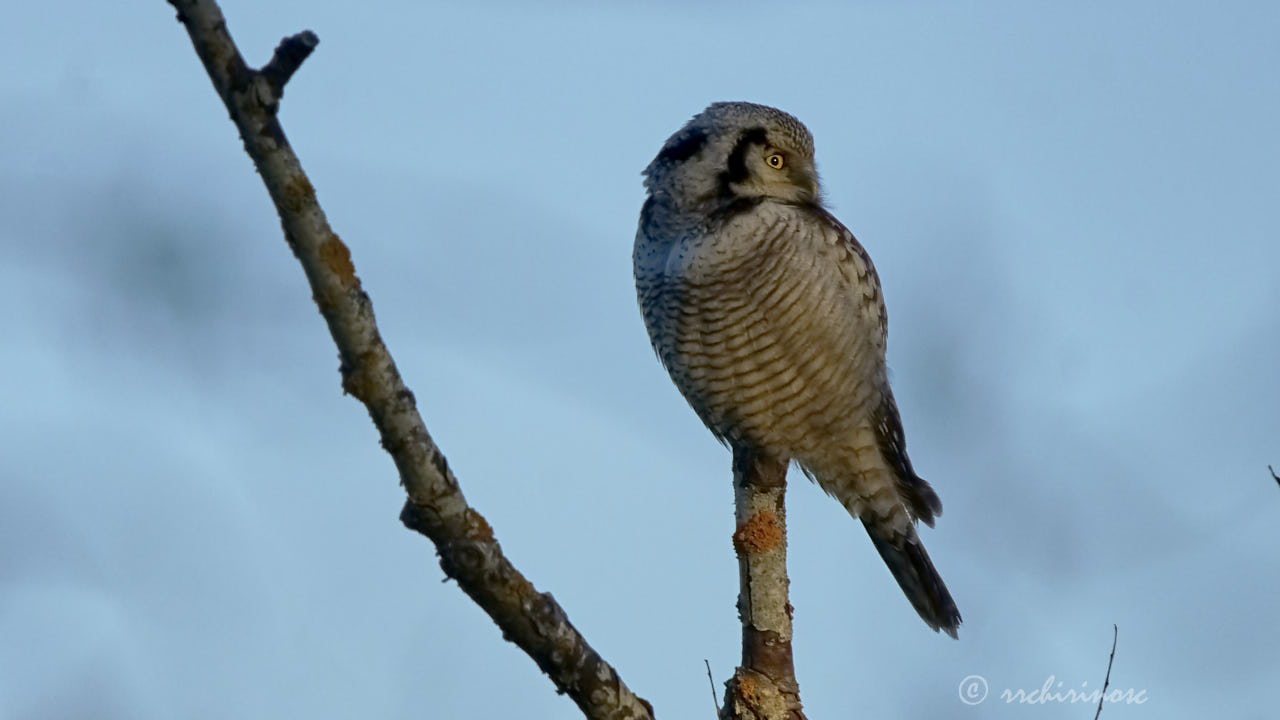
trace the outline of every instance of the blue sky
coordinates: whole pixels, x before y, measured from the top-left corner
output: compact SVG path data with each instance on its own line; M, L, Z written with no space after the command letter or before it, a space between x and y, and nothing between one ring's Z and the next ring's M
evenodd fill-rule
M739 658L728 455L697 422L654 359L636 309L629 255L642 194L639 173L671 132L711 101L741 98L792 111L813 130L828 203L871 252L888 298L892 376L915 466L940 492L946 512L923 538L966 618L957 642L927 631L853 520L796 473L789 498L798 680L810 717L1086 718L1082 704L1006 705L1000 690L1098 687L1116 623L1120 631L1111 686L1146 691L1147 703L1104 709L1110 718L1272 717L1280 635L1280 493L1265 467L1280 464L1280 133L1280 8L1270 3L1050 3L600 4L223 3L233 35L252 64L262 64L281 37L309 27L322 43L287 88L281 119L373 300L384 335L436 439L515 564L566 608L576 625L663 718L712 713L704 657L721 683ZM431 544L397 523L403 493L361 405L341 395L335 351L255 173L169 5L159 1L13 7L0 37L0 114L9 140L0 144L0 434L0 718L574 717L573 707L438 569ZM957 686L970 674L986 678L991 696L974 708L961 703Z

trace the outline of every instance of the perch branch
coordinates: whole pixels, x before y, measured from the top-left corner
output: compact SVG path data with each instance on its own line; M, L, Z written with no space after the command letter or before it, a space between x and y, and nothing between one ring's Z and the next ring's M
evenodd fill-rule
M285 39L263 70L249 69L230 36L219 6L211 0L169 0L225 105L280 215L286 240L303 267L318 307L340 352L343 390L365 404L387 452L392 456L408 498L401 517L405 525L429 537L435 545L443 571L494 619L505 637L523 649L552 680L559 692L569 695L589 719L652 718L652 708L628 689L615 670L592 649L549 593L539 593L504 556L486 520L467 503L441 451L432 440L376 326L371 303L355 273L348 248L330 228L310 184L275 115L285 84L319 42L309 31Z
M733 459L736 529L732 540L739 560L740 588L738 608L743 630L743 658L733 677L726 684L725 702L720 716L721 720L804 720L794 668L792 649L792 609L788 599L789 582L786 570L786 540L785 497L787 462L735 448Z

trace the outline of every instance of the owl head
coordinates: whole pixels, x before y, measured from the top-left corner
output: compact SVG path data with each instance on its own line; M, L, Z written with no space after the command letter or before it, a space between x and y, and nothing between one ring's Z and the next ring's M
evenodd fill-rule
M692 118L683 128L671 136L644 172L645 186L653 198L666 201L682 210L703 211L744 200L775 199L784 202L801 204L818 203L820 199L819 182L814 162L813 139L807 128L792 115L771 107L744 102L717 102Z

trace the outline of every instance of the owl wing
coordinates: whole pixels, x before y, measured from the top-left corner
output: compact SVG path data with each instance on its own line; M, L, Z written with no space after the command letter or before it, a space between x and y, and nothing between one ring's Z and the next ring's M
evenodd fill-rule
M881 290L880 280L869 255L850 230L825 208L814 206L812 211L816 219L828 237L828 241L839 246L845 254L841 259L841 268L854 286L860 288L864 297L863 311L872 318L879 331L879 346L883 350L887 337L887 313Z
M942 510L940 500L929 484L915 473L906 451L905 434L895 399L886 384L882 400L872 412L870 420L875 434L877 446L886 462L892 470L903 502L913 518L917 518L931 527ZM840 262L849 269L846 274L862 291L864 297L863 312L868 316L874 316L874 323L879 329L879 349L883 353L887 340L887 313L878 276L869 255L853 234L829 212L822 208L814 208L819 220L842 246L847 255Z
M906 451L903 424L893 395L886 382L879 402L869 414L868 421L876 449L892 480L901 509L880 507L887 515L878 515L872 502L860 518L874 545L914 608L930 627L955 637L962 617L911 523L903 524L900 514L904 509L909 520L919 520L932 527L942 508L938 497L929 484L915 473ZM861 323L878 328L878 349L883 354L887 339L887 316L879 279L868 254L850 231L827 211L818 208L818 219L845 252L840 259L846 277L863 295Z
M912 517L920 520L930 527L934 526L935 518L942 514L942 506L939 498L928 482L915 473L905 448L905 435L897 406L891 391L886 389L884 399L872 419L878 448L893 472L902 499Z

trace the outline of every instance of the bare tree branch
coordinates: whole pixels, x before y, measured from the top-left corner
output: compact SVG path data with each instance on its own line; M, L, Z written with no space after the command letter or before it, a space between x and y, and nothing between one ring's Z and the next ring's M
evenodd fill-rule
M504 637L521 647L550 677L560 692L568 694L590 719L652 718L652 707L629 690L614 669L593 650L549 593L540 593L506 560L486 520L468 505L441 451L433 442L375 324L373 308L355 272L348 249L329 226L312 187L275 116L284 86L319 41L308 31L284 40L261 72L248 68L229 34L221 11L214 0L167 0L173 5L218 93L222 99L280 215L287 242L302 265L320 311L340 352L343 389L366 405L387 452L393 457L408 498L401 517L405 525L429 537L436 546L442 568L500 626Z
M720 707L715 688L715 683L709 663L709 660L704 658L704 663L706 666L708 678L711 689L713 701L713 705L715 709L717 718L720 716Z
M1116 646L1118 639L1118 626L1113 624L1113 646L1111 650L1110 657L1098 706L1095 716L1095 720L1098 720L1106 698L1106 694L1109 687L1109 681L1115 653Z
M733 541L739 561L740 577L739 613L743 628L743 659L733 678L726 683L725 703L721 712L721 720L804 720L794 668L792 649L792 608L788 600L789 582L786 569L786 532L785 499L787 462L755 454L749 450L735 448L733 460L736 525Z
M1280 483L1280 478L1270 464L1267 467L1273 478L1279 485Z

